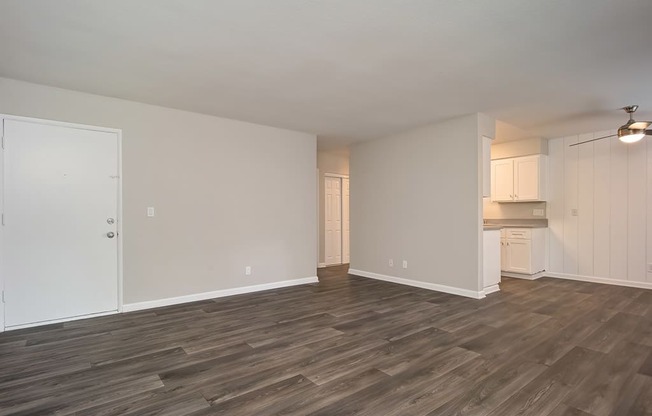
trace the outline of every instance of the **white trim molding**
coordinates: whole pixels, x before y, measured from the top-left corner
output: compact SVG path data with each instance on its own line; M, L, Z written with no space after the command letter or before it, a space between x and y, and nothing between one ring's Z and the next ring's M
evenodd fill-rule
M349 269L349 274L394 283L415 287L462 296L477 299L481 299L485 297L485 291L474 291L466 289L431 283L414 280L391 276L370 272L354 269Z
M186 303L248 293L256 292L273 289L300 285L318 283L318 276L310 277L248 286L193 294L170 298L123 304L123 312L128 312Z
M30 323L11 326L6 327L5 330L8 331L35 327L68 322L93 318L118 314L119 313L116 309L115 311L111 311L101 312L85 315L76 316L57 319L45 321L35 322Z
M518 273L508 272L501 271L501 276L513 278L515 278L527 280L535 280L540 278L546 276L546 272L541 272L531 275Z
M324 176L327 177L332 177L345 179L349 179L349 175L340 174L332 173L324 173Z
M499 284L495 284L495 285L488 286L483 289L483 293L486 295L497 292L501 291L500 290Z
M325 264L327 263L318 263L318 268L322 268L329 267Z
M554 278L587 282L621 286L646 289L652 289L652 282L643 282L624 280L605 278L590 276L579 275L551 272L545 272L543 276Z

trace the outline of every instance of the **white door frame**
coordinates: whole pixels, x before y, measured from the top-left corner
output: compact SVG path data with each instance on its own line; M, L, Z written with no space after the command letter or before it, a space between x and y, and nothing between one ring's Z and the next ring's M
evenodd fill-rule
M74 123L20 116L0 114L0 135L2 135L2 157L0 157L0 207L4 215L4 159L5 155L4 148L4 120L12 120L63 127L94 131L114 133L117 135L118 164L117 199L117 233L118 237L117 242L117 266L118 308L117 312L107 312L70 318L59 319L46 322L16 326L10 329L18 329L28 327L75 320L82 319L92 316L99 316L120 313L123 311L123 242L123 232L122 221L123 217L122 200L122 130ZM0 322L0 332L5 331L4 296L5 282L0 272L0 287L2 291L2 303L0 306L2 310ZM4 229L0 224L0 270L4 269Z
M349 175L330 173L324 173L324 182L327 177L343 179L350 179ZM343 240L344 236L343 229L343 220L342 225L341 235L342 241L340 245L340 252L342 263L338 263L343 265L344 255L344 247ZM344 186L340 186L340 205L341 213L343 213L343 187ZM325 192L326 194L326 189L324 186L324 211L326 208L325 206L326 202ZM329 266L331 265L325 264L323 266ZM321 243L325 244L325 240ZM341 185L344 183L341 180ZM337 265L336 263L332 265Z

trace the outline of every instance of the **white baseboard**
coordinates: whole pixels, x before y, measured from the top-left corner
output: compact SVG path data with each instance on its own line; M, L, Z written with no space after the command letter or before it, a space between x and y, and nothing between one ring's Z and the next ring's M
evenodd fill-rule
M497 284L489 286L488 286L483 289L483 293L486 295L500 291L499 285Z
M624 280L605 278L600 277L579 275L551 272L545 272L543 276L556 278L579 281L612 285L646 289L652 289L652 282L643 282Z
M29 328L59 323L63 323L73 321L105 316L118 314L119 313L116 309L112 311L101 312L85 315L75 316L52 320L31 323L4 327L6 331Z
M305 278L248 286L194 294L162 299L126 304L123 305L123 312L129 312L179 304L222 297L255 292L298 285L309 284L318 282L318 277L314 276Z
M431 283L391 276L353 269L349 269L349 274L400 284L441 292L468 297L476 299L480 299L485 297L484 291L479 292L466 289Z
M323 268L328 266L324 263L318 263L318 268Z
M538 279L547 275L546 272L541 272L531 275L518 273L508 272L501 271L501 276L502 276L521 279L528 280L534 280Z

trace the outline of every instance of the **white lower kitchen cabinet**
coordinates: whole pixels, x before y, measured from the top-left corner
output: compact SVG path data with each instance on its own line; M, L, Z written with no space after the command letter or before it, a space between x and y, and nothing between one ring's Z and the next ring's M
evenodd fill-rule
M486 295L500 290L499 285L501 279L500 268L500 247L500 237L501 239L500 230L496 229L497 230L487 230L483 231L483 290Z
M521 274L526 275L533 275L545 270L546 266L547 248L547 228L505 228L501 230L501 240L500 244L501 254L501 271Z

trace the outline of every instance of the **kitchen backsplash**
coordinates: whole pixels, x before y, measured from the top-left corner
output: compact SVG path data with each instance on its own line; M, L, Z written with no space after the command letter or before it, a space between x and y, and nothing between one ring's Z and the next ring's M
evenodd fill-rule
M532 202L510 203L492 203L490 198L483 198L483 218L488 219L542 219L546 218L547 212L546 202ZM532 214L534 210L543 210L543 215L540 216Z

